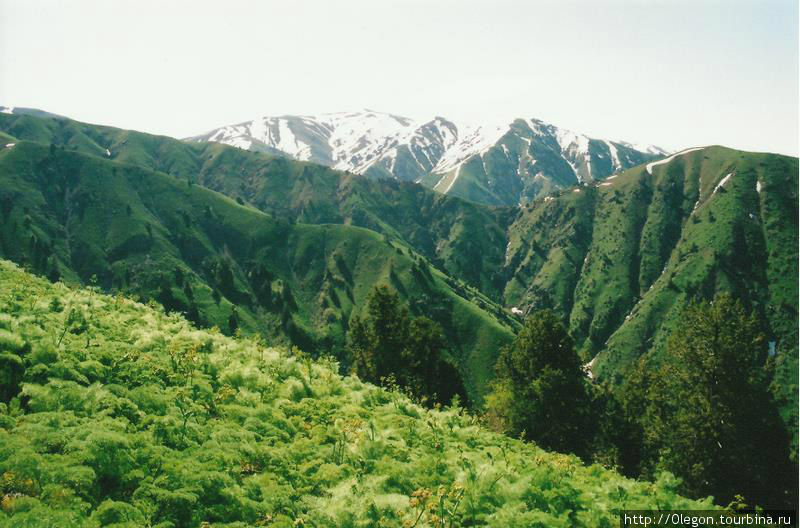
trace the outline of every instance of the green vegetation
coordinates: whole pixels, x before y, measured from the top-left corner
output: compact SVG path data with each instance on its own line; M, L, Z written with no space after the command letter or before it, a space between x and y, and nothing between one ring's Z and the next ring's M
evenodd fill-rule
M408 310L400 304L399 296L384 285L373 290L366 302L368 315L363 321L357 316L352 319L349 334L349 345L355 373L363 380L380 385L396 383L422 402L450 404L455 396L465 398L461 377L447 351L448 344L440 325L425 316L410 317Z
M665 467L686 479L682 492L695 496L713 493L719 503L742 493L749 502L782 501L793 493L780 476L767 480L768 471L797 462L798 392L798 233L797 158L709 147L682 154L667 163L628 170L604 182L558 192L520 208L489 208L433 193L417 185L369 180L317 166L213 144L196 144L62 119L0 115L0 129L17 144L0 150L0 255L50 279L153 300L205 327L301 348L307 355L285 353L279 359L305 368L298 395L314 388L315 357L333 356L340 368L391 388L396 384L426 403L447 402L464 387L468 404L480 409L493 380L499 351L498 379L488 401L492 426L630 474L655 479ZM28 413L25 384L46 383L29 360L36 352L29 322L47 317L27 314L0 333L0 396ZM187 435L204 411L195 387L195 359L217 353L193 347L167 352L171 376L183 376L175 393L177 439ZM470 496L458 471L452 479L398 492L422 522L436 525L427 506L435 502L439 517L464 509ZM76 364L88 361L96 342L91 313L69 308L60 297L48 307L61 323L54 333L55 351L81 341L84 352ZM365 426L343 421L332 451L337 465L345 461L351 441ZM697 306L725 294L738 301L739 307L706 314ZM514 344L506 348L521 325L502 305L529 313L550 310L530 318ZM735 481L720 468L748 466L749 477ZM790 434L789 463L775 411ZM764 436L742 430L755 419ZM76 376L60 369L55 378L77 382ZM580 362L588 363L592 384L582 377ZM480 168L465 166L463 177L479 176ZM730 426L712 432L717 417ZM756 456L763 449L772 450L773 459ZM391 402L408 401L381 390ZM336 488L335 497L344 498L350 489ZM430 426L436 445L442 432ZM731 399L746 394L748 406ZM723 314L738 324L722 324Z
M586 455L592 435L590 431L590 400L588 384L572 342L564 326L551 311L540 311L529 316L514 342L501 350L497 364L497 375L493 390L487 398L487 406L490 416L496 417L502 428L515 436L522 436L549 450Z
M108 291L121 291L160 301L169 311L182 312L201 326L217 326L225 332L257 332L271 339L288 340L311 354L333 354L346 364L345 337L351 316L358 315L374 284L392 284L416 314L429 316L442 326L463 376L470 398L479 401L497 349L511 339L515 321L483 294L443 274L412 249L369 230L352 226L295 224L266 214L197 185L190 185L166 174L29 142L0 151L0 200L4 222L0 228L0 253L50 278L96 284Z
M0 524L11 527L62 526L157 526L161 527L308 526L482 526L614 526L619 509L705 509L711 502L692 502L675 494L678 481L664 472L654 484L628 480L597 465L586 467L575 457L547 453L534 446L486 431L458 406L439 411L426 410L400 394L339 376L334 362L312 361L278 348L268 348L253 338L228 338L215 331L197 330L181 317L116 296L46 282L3 260L0 264L0 341L3 375L14 379L0 404Z
M538 199L524 208L489 208L441 195L414 184L370 180L308 164L216 144L192 143L67 120L4 114L0 116L0 130L13 137L80 151L111 159L166 173L188 184L208 187L287 222L330 223L361 226L382 234L394 248L417 255L427 264L446 273L449 288L512 328L517 326L491 301L529 311L550 308L565 322L584 362L597 357L593 367L597 378L620 382L641 354L662 354L667 338L685 306L694 298L711 299L717 293L728 292L754 308L768 323L767 336L777 344L776 386L786 422L797 425L797 385L797 159L778 155L746 153L713 146L675 157L671 162L654 166L651 174L641 165L601 183L568 190ZM470 381L483 392L496 355L480 350L469 361ZM22 256L5 250L4 255L18 262L36 261L36 255ZM346 328L337 328L334 340L341 348ZM444 321L439 321L449 339L459 339ZM319 324L303 322L297 326L306 330ZM729 174L734 174L718 189L717 185ZM15 195L8 198L6 208L12 207ZM505 148L523 149L522 142ZM487 163L501 162L490 154ZM307 346L308 339L296 343Z
M795 504L797 499L797 463L789 460L790 439L778 415L769 390L773 358L768 358L768 347L758 320L727 296L720 296L711 303L690 304L681 321L680 330L669 338L667 348L667 361L660 366L642 364L637 375L629 379L626 393L629 409L641 425L644 446L643 473L651 475L665 469L681 476L685 483L683 489L692 496L712 494L721 503L732 501L739 495L752 504L771 506Z
M564 326L552 312L545 310L530 315L513 343L501 349L497 365L497 375L486 401L488 423L497 430L528 439L548 450L572 453L639 478L652 479L665 470L682 478L681 492L692 497L713 496L718 504L748 504L771 508L791 507L797 501L797 461L790 455L791 437L778 412L770 386L775 364L758 319L725 294L708 303L692 303L687 309L678 328L668 340L666 357L643 357L620 391L609 391L607 386L589 383Z
M709 147L680 155L668 163L652 166L652 175L643 167L634 168L598 185L581 187L539 200L523 210L510 228L505 303L528 311L550 308L565 322L584 362L591 361L595 380L618 385L628 377L640 357L652 357L655 363L666 357L666 340L678 326L683 311L694 300L712 300L717 294L728 293L757 315L768 341L773 341L776 354L772 388L785 422L793 432L795 451L797 445L798 343L798 229L798 158L741 152L719 147Z

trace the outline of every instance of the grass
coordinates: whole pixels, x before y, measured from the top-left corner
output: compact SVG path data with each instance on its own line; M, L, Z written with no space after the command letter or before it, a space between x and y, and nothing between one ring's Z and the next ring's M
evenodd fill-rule
M339 375L334 361L309 361L281 347L269 347L256 339L227 337L215 331L198 330L180 316L127 299L38 279L7 261L0 261L0 362L8 393L0 406L0 524L11 527L60 526L233 526L389 526L614 526L620 509L708 509L712 503L689 501L675 494L676 480L665 473L654 483L632 481L596 465L586 467L573 457L545 452L534 446L487 431L477 419L456 407L429 411L401 395Z

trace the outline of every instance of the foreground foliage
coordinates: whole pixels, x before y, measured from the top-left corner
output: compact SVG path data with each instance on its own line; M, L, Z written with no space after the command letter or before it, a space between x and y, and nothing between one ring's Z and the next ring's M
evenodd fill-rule
M703 508L711 505L682 499L675 491L678 481L665 472L653 483L635 482L597 466L584 467L576 457L546 453L535 446L489 432L458 407L427 411L400 394L337 375L333 362L317 362L247 339L225 337L218 332L197 330L178 316L130 300L49 283L0 260L0 369L4 393L0 411L0 523L5 526L177 526L341 526L614 526L619 508Z

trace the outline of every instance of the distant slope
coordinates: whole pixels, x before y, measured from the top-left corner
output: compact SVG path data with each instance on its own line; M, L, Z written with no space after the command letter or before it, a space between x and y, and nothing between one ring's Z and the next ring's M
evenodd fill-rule
M255 151L284 154L301 161L309 161L376 178L392 178L402 181L420 182L440 192L491 205L514 205L525 203L541 194L578 183L600 180L618 171L650 160L667 153L656 147L635 147L627 143L593 139L532 119L518 119L497 124L463 125L439 116L424 122L390 114L366 110L362 112L324 114L313 116L264 117L243 123L219 128L187 140L217 142Z
M634 361L643 354L662 355L667 335L675 329L682 308L693 298L710 299L718 292L730 292L762 316L770 340L774 341L778 391L796 422L797 396L798 254L798 159L784 156L741 152L720 147L708 147L680 153L666 161L636 167L598 185L578 188L537 201L527 208L511 227L507 269L506 301L527 311L550 306L563 315L587 362L591 359L596 378L621 381Z
M486 431L459 408L428 412L397 392L389 392L337 374L334 363L308 362L281 349L194 328L183 319L126 299L50 283L27 274L7 261L0 261L0 369L9 376L0 389L0 463L3 496L0 523L5 526L66 526L78 528L102 526L269 526L274 527L411 526L418 517L428 526L433 512L456 526L508 527L541 526L612 526L621 509L710 509L710 501L690 501L675 494L677 481L666 473L655 483L635 482L597 465L585 467L574 457L544 452L533 445Z
M279 157L249 152L219 144L187 143L166 137L61 119L42 119L27 115L0 114L0 130L15 140L26 140L62 146L67 150L73 150L170 174L174 177L202 185L253 205L263 211L284 219L307 223L338 223L360 226L404 241L447 273L479 288L494 298L499 298L503 283L498 271L502 264L507 243L506 228L513 212L505 209L492 209L430 191L418 185L388 180L375 181L309 163L299 163Z
M342 349L350 317L357 313L374 284L392 284L416 312L431 316L443 324L472 398L481 398L498 347L510 339L516 322L487 297L432 268L426 260L403 243L393 242L370 230L343 225L307 225L278 219L193 183L144 168L29 142L20 142L10 148L0 149L0 254L47 276L97 284L107 290L119 290L158 300L169 309L182 312L203 325L216 325L230 333L240 328L274 337L286 336L306 351L328 352L344 358Z

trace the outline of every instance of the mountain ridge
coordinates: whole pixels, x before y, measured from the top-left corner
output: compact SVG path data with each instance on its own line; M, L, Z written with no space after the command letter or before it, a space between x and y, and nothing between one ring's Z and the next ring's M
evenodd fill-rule
M664 340L676 327L676 316L689 301L713 299L719 293L732 293L764 319L765 333L775 341L776 385L787 422L796 432L796 334L797 250L797 158L732 150L717 146L690 148L662 161L646 162L603 181L557 190L522 207L488 207L433 192L413 183L370 179L316 165L212 143L184 143L174 139L67 121L0 114L0 129L8 135L107 158L164 172L183 182L205 186L278 218L311 224L341 223L361 226L381 234L394 251L418 253L452 278L449 289L475 296L461 281L518 315L545 308L555 311L569 329L586 363L600 354L591 366L598 381L621 381L643 355L664 358ZM469 367L484 382L490 380L494 355L486 346ZM22 253L12 259L18 261L32 257L25 238L6 243ZM477 296L474 301L493 312L497 306ZM15 197L3 198L13 206Z
M510 340L517 322L491 299L434 268L405 243L364 228L341 224L302 224L275 217L208 188L150 169L22 140L9 148L0 148L0 199L3 223L0 227L0 253L50 278L97 285L108 291L125 291L158 301L171 311L183 313L201 325L223 327L228 334L241 330L299 346L308 352L332 354L344 360L345 335L351 318L363 312L365 299L376 284L391 284L416 313L430 314L442 326L451 344L450 351L460 367L470 399L479 401L486 386L496 348Z
M555 188L602 179L618 171L668 153L656 146L641 147L644 151L627 142L596 139L534 119L521 118L493 123L473 124L457 123L440 116L425 120L416 120L391 114L366 110L359 112L346 112L312 115L267 116L219 128L184 140L218 142L245 149L273 153L282 153L300 161L310 161L374 178L391 178L423 184L445 194L451 193L481 203L496 205L513 205L522 204ZM483 172L466 177L470 164L481 166Z

